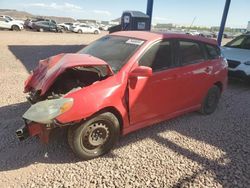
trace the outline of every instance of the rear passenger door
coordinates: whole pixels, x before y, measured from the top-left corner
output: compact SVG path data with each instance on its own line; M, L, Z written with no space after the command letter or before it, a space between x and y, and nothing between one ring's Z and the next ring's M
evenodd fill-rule
M201 42L193 41L194 40L179 39L177 42L177 57L178 61L181 66L179 70L178 76L178 80L181 82L183 86L182 90L183 100L181 101L180 108L185 109L201 104L202 101L207 92L209 87L211 87L213 67L213 63L208 59L205 47Z

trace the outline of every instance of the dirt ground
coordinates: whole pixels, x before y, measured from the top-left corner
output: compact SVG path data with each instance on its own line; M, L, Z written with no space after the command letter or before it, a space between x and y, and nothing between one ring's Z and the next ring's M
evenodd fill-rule
M21 116L28 109L29 105L26 101L26 96L23 92L23 85L31 70L36 67L38 60L63 52L76 52L92 41L105 34L98 35L66 33L52 33L0 31L0 84L1 88L0 97L0 187L124 187L249 187L250 179L250 85L236 81L230 81L228 88L223 95L217 110L213 115L205 116L195 113L190 113L180 117L136 132L121 138L117 145L110 153L99 158L88 161L82 161L75 157L67 144L65 131L63 130L53 133L50 145L43 145L35 138L28 139L22 142L18 141L15 135L15 130L22 126L23 122Z

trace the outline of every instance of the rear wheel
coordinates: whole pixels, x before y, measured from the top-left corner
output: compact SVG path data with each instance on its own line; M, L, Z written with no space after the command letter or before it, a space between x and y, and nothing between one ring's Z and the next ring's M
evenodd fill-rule
M115 115L109 112L105 112L93 118L78 126L73 126L69 128L68 133L68 141L70 146L76 155L85 160L88 160L102 155L110 151L118 139L120 134L120 129L119 122Z
M78 32L80 34L82 34L83 33L81 29L79 29Z
M215 85L211 88L210 88L207 94L207 95L204 100L201 107L201 113L207 115L211 114L216 110L221 94L220 88L217 86Z
M39 31L42 32L45 30L42 28L40 28Z
M99 33L96 29L94 32L94 34L98 34Z
M20 29L17 25L13 25L12 28L13 31L20 31Z

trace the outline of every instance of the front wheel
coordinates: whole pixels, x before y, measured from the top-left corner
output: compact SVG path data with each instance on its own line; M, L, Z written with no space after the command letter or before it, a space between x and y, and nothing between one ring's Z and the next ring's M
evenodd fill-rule
M200 112L203 114L207 115L211 114L216 110L221 94L220 88L217 86L215 85L211 88L210 88L202 104Z
M20 29L17 25L13 25L12 28L13 31L20 31Z
M95 29L94 34L98 34L100 33L96 30Z
M96 116L89 120L78 126L73 126L69 128L68 133L68 141L70 146L76 155L85 160L88 160L102 155L110 151L118 139L120 134L120 127L119 122L115 115L109 112L106 112Z

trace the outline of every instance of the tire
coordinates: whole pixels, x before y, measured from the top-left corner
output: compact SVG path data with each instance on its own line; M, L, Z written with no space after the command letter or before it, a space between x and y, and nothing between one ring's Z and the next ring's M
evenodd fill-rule
M109 112L105 112L94 117L88 120L82 124L77 126L73 126L69 127L68 132L68 139L69 145L75 154L79 157L85 160L94 159L92 158L98 157L110 151L118 139L120 134L120 127L119 122L115 115Z
M17 25L13 25L12 28L13 31L20 31L20 29Z
M210 88L202 104L200 112L205 115L208 115L213 113L216 109L219 102L219 101L221 94L220 88L217 86L215 85L211 88Z
M41 32L44 32L44 29L43 28L39 28L40 33Z
M98 34L100 33L96 30L95 29L94 34Z
M82 34L83 33L81 29L79 29L78 32L80 34Z

